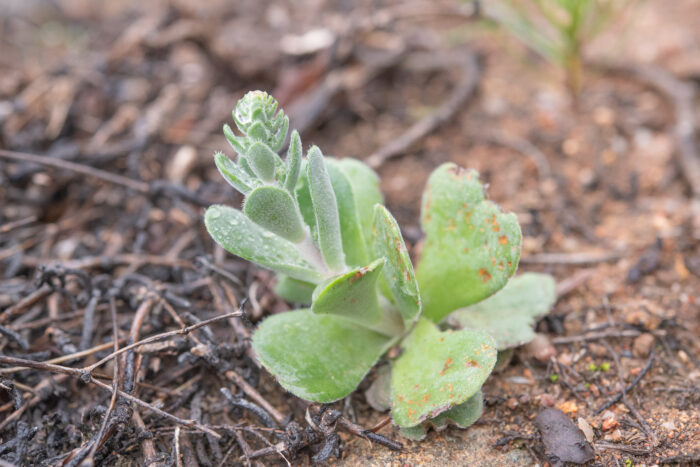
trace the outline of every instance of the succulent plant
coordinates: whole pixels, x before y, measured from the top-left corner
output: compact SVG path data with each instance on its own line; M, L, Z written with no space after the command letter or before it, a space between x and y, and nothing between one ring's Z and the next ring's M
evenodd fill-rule
M421 438L429 426L440 428L452 423L465 428L479 417L482 405L480 389L492 370L502 345L496 326L472 325L479 320L468 320L476 304L503 288L517 268L520 252L521 232L515 214L505 214L486 197L477 173L444 163L430 177L422 202L422 225L426 235L422 257L415 272L398 224L383 204L377 175L359 160L326 158L316 145L308 149L304 158L300 135L293 130L284 161L278 154L287 136L288 120L269 94L254 90L240 100L232 116L241 136L225 125L224 133L238 155L235 162L222 153L215 154L215 163L225 179L244 196L242 210L220 205L211 206L204 215L207 229L216 242L231 253L277 273L277 293L286 300L307 307L267 317L256 329L251 343L262 365L290 392L309 401L327 403L342 399L354 391L373 366L395 345L402 350L385 373L393 419L407 437ZM542 314L541 306L537 312L523 311L528 318L518 320L520 343L532 332L532 316ZM441 329L437 324L456 309L461 330Z

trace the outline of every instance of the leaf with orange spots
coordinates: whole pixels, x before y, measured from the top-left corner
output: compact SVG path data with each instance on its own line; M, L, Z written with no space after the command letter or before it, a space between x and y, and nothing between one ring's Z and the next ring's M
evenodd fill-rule
M482 302L456 311L450 314L447 319L449 324L461 329L473 329L489 333L496 340L496 346L499 351L519 346L531 341L535 335L533 328L536 319L547 314L556 299L555 282L551 275L538 273L525 273L514 278L500 291Z
M415 327L402 343L403 353L392 365L392 416L396 424L401 427L414 427L429 419L434 418L465 402L477 393L495 365L496 359L496 351L493 340L489 335L476 331L469 330L440 332L435 324L425 319L419 319Z
M423 196L422 217L422 226L426 235L421 259L416 272L423 302L423 315L437 323L453 310L474 304L492 295L504 286L517 268L520 253L521 231L515 215L503 213L497 205L487 199L476 171L463 169L452 163L446 163L437 168L430 177Z
M463 403L458 405L434 418L427 420L420 424L413 427L402 427L400 430L401 435L409 439L418 441L422 440L426 437L428 429L431 427L440 432L452 424L460 428L466 428L476 422L479 418L483 410L483 395L480 390L476 394Z
M374 211L374 252L376 257L384 257L387 262L382 270L389 290L389 298L398 309L407 325L412 324L421 312L421 300L412 263L404 242L398 225L393 217L384 206L376 205Z

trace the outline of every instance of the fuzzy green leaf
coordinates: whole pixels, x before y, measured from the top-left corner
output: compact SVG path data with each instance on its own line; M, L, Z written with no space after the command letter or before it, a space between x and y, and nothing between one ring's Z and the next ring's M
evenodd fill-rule
M536 319L547 314L556 299L556 287L554 279L549 274L531 273L526 273L512 279L502 290L485 300L469 307L458 310L449 315L448 322L452 325L460 328L481 330L490 334L494 337L498 351L522 345L531 341L535 335L533 328Z
M368 258L366 247L357 211L353 189L348 179L341 169L336 161L332 159L326 159L328 172L337 202L340 224L343 249L345 256L345 261L348 266L361 266L367 264Z
M281 117L281 128L277 128L278 125L275 125L275 133L270 137L268 142L270 146L273 151L279 151L282 147L286 138L289 126L289 119L281 110L277 117Z
M304 222L309 226L314 242L318 245L318 230L316 224L316 217L312 201L311 196L308 178L308 170L306 161L303 161L300 176L296 188L296 197Z
M239 131L245 134L250 124L250 122L244 122L240 119L235 111L232 114L233 119ZM230 129L229 132L230 130L233 135L233 133Z
M285 119L288 123L288 118L285 116L283 111L281 110L276 116L268 121L268 127L272 133L277 133L280 128L284 126Z
M302 143L298 132L294 130L291 135L289 148L288 148L286 160L286 175L284 183L285 188L293 195L295 195L295 190L297 183L299 177L302 159Z
M306 237L306 231L292 196L284 189L270 185L259 187L253 190L246 198L243 211L252 221L264 228L282 237L295 243L301 242Z
M392 416L395 423L401 427L413 427L428 419L433 418L466 401L476 394L490 373L496 362L496 352L493 339L487 334L470 330L440 332L436 325L428 320L421 318L408 336L403 342L404 352L393 364L392 373Z
M239 154L244 154L246 149L246 138L242 137L237 137L232 130L229 125L225 124L223 127L223 132L226 138L235 151Z
M437 168L430 177L423 196L422 215L422 226L426 235L421 259L417 268L417 276L423 301L423 315L436 322L454 310L477 303L502 288L517 268L520 253L521 231L515 215L502 213L497 205L486 199L476 171L462 169L452 163L446 163Z
M278 105L277 101L271 96L264 92L258 91L251 91L238 101L235 109L232 113L233 120L238 128L246 137L237 139L229 127L223 130L234 147L239 146L244 149L250 144L252 140L264 143L274 152L279 151L286 138L289 124L289 118L281 111L275 115ZM239 153L245 152L237 149Z
M254 142L248 149L246 155L246 159L250 167L259 178L266 181L270 181L274 179L275 171L277 164L278 155L271 150L267 145L261 142Z
M338 160L326 159L329 174L338 205L339 217L341 224L341 237L346 261L349 266L358 266L366 264L371 250L372 220L374 205L382 200L381 194L378 189L377 175L369 168L361 162L348 159ZM315 214L313 209L306 170L303 170L296 188L296 195L304 220L311 229L314 239L318 244ZM350 190L354 203L354 210L352 204L344 202L350 198L346 182L350 183ZM336 172L334 168L340 169L342 176ZM364 249L359 245L360 241L364 243Z
M356 210L367 247L368 253L372 253L372 249L371 244L373 236L373 220L374 208L376 204L383 204L383 197L379 188L379 177L369 166L358 160L350 158L346 158L337 161L337 164L345 174L351 184L354 196L356 206Z
M319 148L314 145L307 154L307 176L312 204L314 210L319 248L326 263L332 270L339 271L343 270L345 266L337 202L323 156Z
M274 315L264 320L254 334L252 339L253 349L266 369L275 376L283 387L297 396L315 402L328 403L345 397L355 389L384 352L394 344L395 340L336 316L315 314L307 309Z
M381 321L383 311L379 304L377 288L377 280L386 261L382 258L364 267L357 268L338 276L332 278L318 286L314 292L312 302L312 311L317 314L331 314L341 316L365 326L373 326Z
M247 160L243 154L238 155L237 162L238 166L242 168L251 178L259 182L257 183L262 183L257 178L257 176L250 167Z
M316 287L316 284L298 280L284 275L278 274L277 281L274 290L279 297L289 302L304 305L311 305L313 292Z
M257 107L251 112L250 117L251 121L256 121L265 122L269 119L265 113L264 109L261 107Z
M265 122L273 117L278 105L277 101L270 95L262 91L250 91L243 96L237 103L232 115L241 132L247 133L251 125L257 122Z
M414 427L400 429L401 435L409 439L419 441L424 439L427 435L427 431L431 426L437 431L442 431L450 425L454 425L460 428L466 428L476 422L483 412L483 393L480 391L463 403L458 405L434 418L425 421L421 424Z
M249 126L246 133L247 137L258 142L265 144L268 142L269 135L267 130L262 122L256 121Z
M402 237L399 227L394 218L384 206L376 205L374 211L374 251L376 256L386 258L387 263L383 269L383 273L390 290L393 301L407 324L413 322L421 312L421 300L411 260Z
M243 194L248 194L259 182L248 175L245 171L232 161L224 154L220 152L216 152L214 160L219 171L225 180L238 191Z
M294 244L272 233L257 225L240 211L227 206L215 205L208 208L205 214L205 222L208 232L216 242L229 252L261 266L290 276L303 281L318 283L322 278L320 274L310 266L308 262L303 259Z

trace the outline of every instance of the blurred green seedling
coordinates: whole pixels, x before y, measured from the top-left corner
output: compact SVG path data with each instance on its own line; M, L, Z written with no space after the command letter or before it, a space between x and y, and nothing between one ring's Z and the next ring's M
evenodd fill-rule
M223 132L237 154L236 160L217 152L214 161L224 179L245 196L241 210L217 204L208 208L205 215L206 228L216 242L231 253L277 273L276 293L290 302L302 305L301 309L269 316L257 327L252 339L253 348L262 365L290 392L311 402L330 403L350 395L380 359L389 360L374 382L378 408L391 409L393 420L406 437L422 438L430 426L440 430L449 424L465 427L477 420L483 407L481 388L496 364L498 353L530 341L534 319L548 311L554 291L550 276L523 275L502 290L516 270L520 255L521 231L514 213L504 213L487 198L477 172L448 163L439 166L430 177L423 195L421 219L426 241L415 272L398 224L383 204L377 174L359 160L326 158L315 145L304 152L299 133L293 130L284 159L278 154L286 141L289 125L288 118L269 94L255 90L242 97L232 114L238 134L226 124Z
M598 371L607 372L610 370L611 366L609 362L604 362L603 364L597 365L593 363L589 364L589 368L588 366L589 371Z
M632 0L492 0L484 4L488 16L494 19L510 33L547 60L562 68L566 75L567 85L572 97L576 99L581 89L584 71L583 58L585 47L615 18L636 1Z

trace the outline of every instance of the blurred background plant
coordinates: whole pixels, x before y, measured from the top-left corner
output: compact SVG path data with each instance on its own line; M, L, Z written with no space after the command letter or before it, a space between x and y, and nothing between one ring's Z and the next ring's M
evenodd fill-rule
M504 27L507 31L550 62L562 68L566 76L566 85L575 104L583 83L585 49L596 36L633 5L640 2L637 0L493 0L482 4L486 17Z

